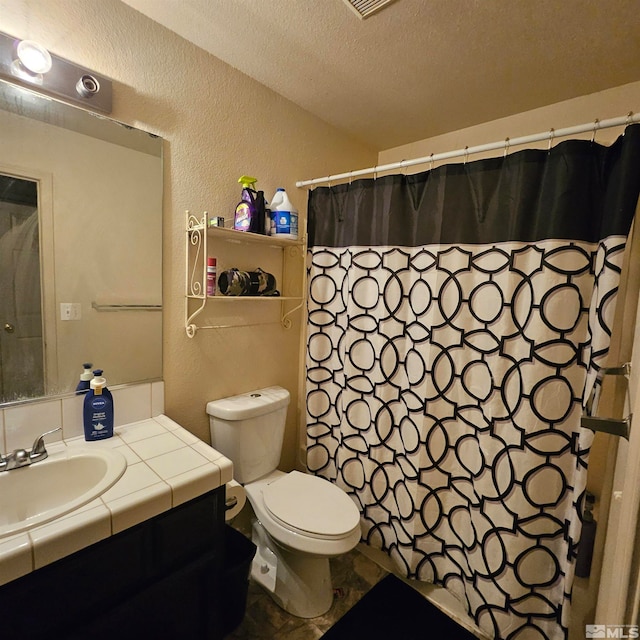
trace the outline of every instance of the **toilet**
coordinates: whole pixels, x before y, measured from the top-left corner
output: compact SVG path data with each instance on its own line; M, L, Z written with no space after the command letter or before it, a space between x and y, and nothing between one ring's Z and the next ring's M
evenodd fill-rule
M212 401L207 404L210 423L212 446L233 462L235 480L243 485L256 516L253 526L252 539L257 548L251 571L252 578L264 587L284 610L296 616L310 618L324 614L331 606L333 598L329 558L347 553L357 545L361 537L359 512L355 504L343 490L325 479L296 471L286 473L278 470L290 395L285 388L273 386L244 394Z

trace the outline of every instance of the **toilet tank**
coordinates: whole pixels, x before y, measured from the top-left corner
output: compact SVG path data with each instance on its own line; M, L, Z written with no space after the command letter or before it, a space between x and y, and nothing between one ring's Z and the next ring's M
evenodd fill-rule
M210 417L211 446L233 462L234 478L242 484L251 482L277 469L280 459L290 394L285 388L274 386L209 402L206 410Z

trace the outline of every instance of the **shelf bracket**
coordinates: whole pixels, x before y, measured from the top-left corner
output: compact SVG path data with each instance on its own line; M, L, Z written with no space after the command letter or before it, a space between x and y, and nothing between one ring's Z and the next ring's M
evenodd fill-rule
M285 313L281 311L281 322L282 326L286 329L290 329L292 326L292 322L289 316L300 309L301 309L304 303L304 299L292 309Z
M187 209L185 213L186 217L187 248L185 258L186 263L185 274L185 330L188 337L193 339L198 328L192 321L204 310L206 299L203 284L206 277L206 262L205 258L207 249L207 240L206 229L207 217L206 212L201 219L193 215ZM189 299L197 299L201 301L200 306L193 312L189 312ZM193 246L196 250L192 266L190 262L190 256L189 245ZM202 255L202 276L198 277L198 265Z
M186 333L189 338L193 338L198 330L198 326L192 322L201 312L204 308L206 303L206 299L203 299L201 305L190 315L186 319L185 323L185 327ZM186 303L188 306L188 297Z

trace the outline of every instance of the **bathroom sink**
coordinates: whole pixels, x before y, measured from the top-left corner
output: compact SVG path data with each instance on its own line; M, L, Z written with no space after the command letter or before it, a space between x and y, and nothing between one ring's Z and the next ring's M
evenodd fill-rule
M63 451L52 453L45 460L23 467L0 473L0 538L33 528L70 512L86 504L108 490L123 474L126 468L126 458L115 449L72 446Z

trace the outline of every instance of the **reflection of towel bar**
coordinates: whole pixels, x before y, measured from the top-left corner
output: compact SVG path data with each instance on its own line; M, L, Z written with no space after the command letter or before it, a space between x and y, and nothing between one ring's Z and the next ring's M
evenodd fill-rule
M92 302L92 308L99 312L108 311L106 312L117 311L162 311L162 305L128 304L99 304L95 302Z
M606 433L622 437L628 440L629 437L632 414L630 414L625 418L620 419L595 417L590 415L585 415L581 417L581 426L592 430ZM625 376L627 383L627 395L628 393L628 383L631 371L631 364L627 362L620 366L614 367L602 368L598 373L597 377L600 382L605 375ZM599 391L595 385L594 390L585 410L590 413Z

